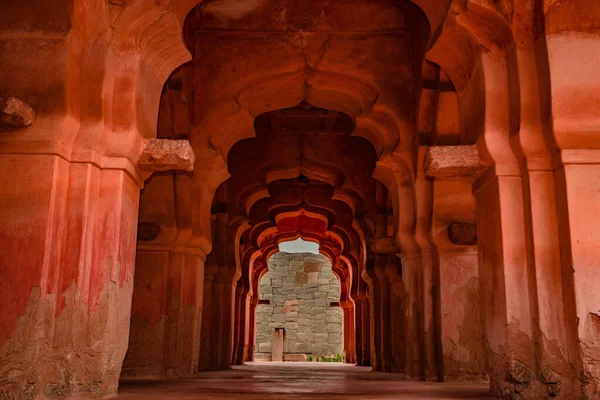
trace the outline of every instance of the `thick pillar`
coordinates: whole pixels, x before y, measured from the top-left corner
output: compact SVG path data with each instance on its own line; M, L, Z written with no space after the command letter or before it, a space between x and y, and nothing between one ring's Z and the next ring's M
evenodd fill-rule
M283 352L284 348L285 332L284 328L274 328L272 335L272 342L271 349L272 347L271 356L271 361L278 362L283 362Z
M350 300L340 301L343 312L343 338L345 358L345 363L356 364L356 359L355 324L354 305Z
M255 259L258 254L254 249L246 249L242 258L242 275L238 281L236 291L235 331L235 336L233 360L233 365L243 365L247 359L249 348L250 330L255 328L251 323L251 301L253 296L252 283L252 278L254 275Z
M116 395L122 361L127 347L135 255L135 246L140 182L123 169L102 169L91 163L70 163L55 155L0 154L0 163L0 291L2 298L0 305L0 379L3 383L1 393L9 398L20 398L40 396L79 396L94 393L100 396Z
M496 176L489 171L473 186L476 199L476 215L479 245L479 265L482 313L484 324L484 341L486 347L491 389L494 394L514 393L524 396L529 396L531 391L538 390L532 386L532 373L535 369L532 316L532 276L529 263L526 233L523 188L521 176Z
M232 282L226 277L217 277L214 282L213 289L215 307L219 311L217 328L219 328L217 336L217 365L218 369L230 369L233 352L235 301L235 289L237 284ZM211 333L215 336L215 330Z
M414 243L415 248L413 254L402 254L402 276L406 286L407 322L406 336L407 348L407 372L411 378L432 381L441 381L443 377L443 363L441 353L440 324L440 292L439 261L436 247L431 238L431 230L433 214L433 180L425 175L422 171L418 171L418 175L414 187L415 224ZM421 167L426 148L422 148L419 157Z
M213 214L213 251L208 257L205 272L205 306L211 313L205 313L202 323L203 327L202 331L200 365L200 370L218 370L230 368L233 358L234 336L235 328L236 294L237 282L241 273L236 270L236 263L230 261L228 249L232 248L227 213Z
M239 354L238 356L237 363L242 366L246 361L250 361L254 358L247 355L252 351L253 355L253 345L251 345L250 338L251 332L254 328L251 322L251 305L252 295L249 293L247 293L244 298L242 304L243 306L241 319L243 322L241 334Z
M395 254L388 254L388 262L386 266L386 274L388 278L390 291L390 347L391 351L390 360L390 372L405 372L406 368L405 333L405 315L404 292L404 285L401 273L402 268L400 258Z
M351 299L354 304L353 322L354 328L354 337L355 361L356 365L363 365L362 332L362 302L358 294L358 288L360 276L357 272L353 272L352 281L352 286L350 296Z
M534 321L536 352L536 374L539 381L540 393L547 393L557 398L568 398L579 391L579 383L568 342L569 335L572 335L574 325L569 322L569 304L573 302L569 289L564 287L572 272L561 263L562 246L560 240L558 217L559 213L557 198L555 171L537 168L532 163L524 175L526 200L529 204L527 216L530 220L532 255L535 271L535 298L533 298L536 314Z
M218 322L219 318L218 299L215 289L214 281L218 268L214 263L210 254L205 267L203 302L207 310L202 314L200 353L198 368L200 371L213 370L218 370L218 361L217 355L218 343L217 339L219 335L215 335L219 328Z
M391 299L390 282L386 273L388 258L387 254L375 254L375 271L379 285L379 314L375 321L379 326L381 338L380 337L381 348L379 360L373 366L376 371L391 372L392 352L391 342L392 320Z
M375 259L370 257L367 261L364 278L367 282L368 290L369 319L370 357L370 364L373 368L374 371L380 371L382 363L382 345L381 340L382 336L381 329L381 286L378 278L375 272Z
M600 292L597 287L600 280L600 271L598 267L598 260L600 256L600 232L598 225L600 210L600 158L595 149L593 157L595 163L565 163L556 171L561 235L561 257L565 279L566 317L566 328L576 328L575 332L571 331L567 333L572 354L570 358L574 360L582 390L582 399L597 399L600 395Z
M576 366L575 377L581 386L581 397L586 400L600 398L600 293L598 286L600 275L598 264L600 257L600 212L600 154L598 99L600 84L598 65L600 61L600 3L577 0L573 0L566 4L554 3L544 8L545 41L547 45L548 70L541 70L549 75L540 90L548 90L545 113L552 116L551 132L560 151L554 154L560 235L560 253L564 280L565 314L569 352L568 361Z
M262 277L266 271L267 267L260 256L255 259L250 279L252 289L249 304L248 338L247 343L248 348L246 356L246 361L253 361L256 348L256 324L257 308L259 301L259 284Z
M371 366L371 332L370 303L368 295L368 284L361 276L359 280L359 286L358 293L360 300L361 311L360 314L361 318L359 322L357 319L357 329L360 329L361 333L361 341L359 345L362 349L362 362L357 365L364 366Z
M200 352L200 337L202 314L204 274L204 260L201 254L189 249L189 253L173 251L153 250L151 246L141 244L138 248L137 256L129 347L123 368L123 377L164 378L168 379L175 378L192 377L197 371Z
M243 311L245 307L244 303L245 295L241 279L237 284L235 292L234 315L234 335L233 340L232 365L240 365L244 363L240 360L243 353L243 343L243 332L244 328Z
M249 330L248 332L246 360L249 361L253 361L255 352L256 342L256 311L259 299L258 295L255 291L254 294L250 301L249 308L249 320L248 324Z
M169 271L169 252L165 250L150 251L138 249L136 256L136 263L128 350L123 365L122 377L146 377L165 378L164 364L165 348L167 344L166 336L167 292L168 282L167 275Z
M404 254L401 259L402 263L402 274L405 287L405 317L406 327L405 331L406 367L406 373L408 378L415 380L420 380L425 378L424 367L423 330L422 278L421 257L420 253Z
M472 191L472 178L435 178L434 185L433 223L431 236L438 250L439 263L441 338L444 381L482 381L487 379L487 368L483 340L480 305L479 272L475 215L475 201Z

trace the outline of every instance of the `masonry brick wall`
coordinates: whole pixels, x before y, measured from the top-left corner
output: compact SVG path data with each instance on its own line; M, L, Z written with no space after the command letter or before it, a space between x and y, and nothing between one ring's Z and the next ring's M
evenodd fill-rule
M339 282L333 273L331 263L324 255L308 253L298 253L294 254L279 252L272 256L268 262L269 270L260 282L260 295L262 300L269 300L270 304L258 304L256 319L256 352L261 353L271 353L272 332L276 328L285 328L284 353L297 353L312 354L316 356L328 356L343 352L343 313L340 307L331 307L330 303L339 301Z

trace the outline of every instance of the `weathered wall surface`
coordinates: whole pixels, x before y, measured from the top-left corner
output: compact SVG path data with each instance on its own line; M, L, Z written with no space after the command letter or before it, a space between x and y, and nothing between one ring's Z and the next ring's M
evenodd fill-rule
M471 191L471 183L468 178L456 178L452 179L436 179L434 187L434 198L432 234L438 250L440 270L440 292L441 332L444 380L487 380L487 369L483 341L483 328L481 322L477 237L474 227L475 217L474 197ZM464 227L451 231L449 226L463 223ZM468 229L470 223L474 228Z
M343 352L343 317L341 308L330 306L331 302L339 302L339 280L333 275L331 263L325 256L308 253L293 254L280 252L272 256L268 262L269 270L262 279L260 285L261 300L270 300L270 304L258 304L256 322L256 352L261 353L271 353L272 333L275 328L285 328L284 353L303 353L318 356L328 356Z
M204 276L204 263L200 255L138 248L136 260L129 341L129 345L123 365L121 378L164 378L187 377L193 375L197 370L200 340L200 326L202 315L202 292Z

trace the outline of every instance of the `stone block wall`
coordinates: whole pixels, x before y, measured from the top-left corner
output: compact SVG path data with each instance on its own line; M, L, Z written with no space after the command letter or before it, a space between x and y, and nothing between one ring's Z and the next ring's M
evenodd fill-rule
M257 308L256 323L256 353L271 353L272 334L275 328L285 328L284 353L302 353L317 356L329 356L343 352L343 313L340 307L332 307L330 303L339 301L339 281L333 273L331 262L324 255L308 253L297 253L293 254L280 252L272 256L268 262L269 271L262 278L260 284L260 300L269 300L270 304L259 304Z

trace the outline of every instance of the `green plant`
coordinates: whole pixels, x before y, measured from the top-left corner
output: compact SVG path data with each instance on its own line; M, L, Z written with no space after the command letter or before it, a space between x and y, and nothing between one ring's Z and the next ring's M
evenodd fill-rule
M312 354L308 354L307 356L307 360L308 362L312 362L313 360L313 356Z
M322 357L317 356L316 359L317 362L344 362L344 355L340 353L339 353L329 356L330 357L324 356L320 356Z

